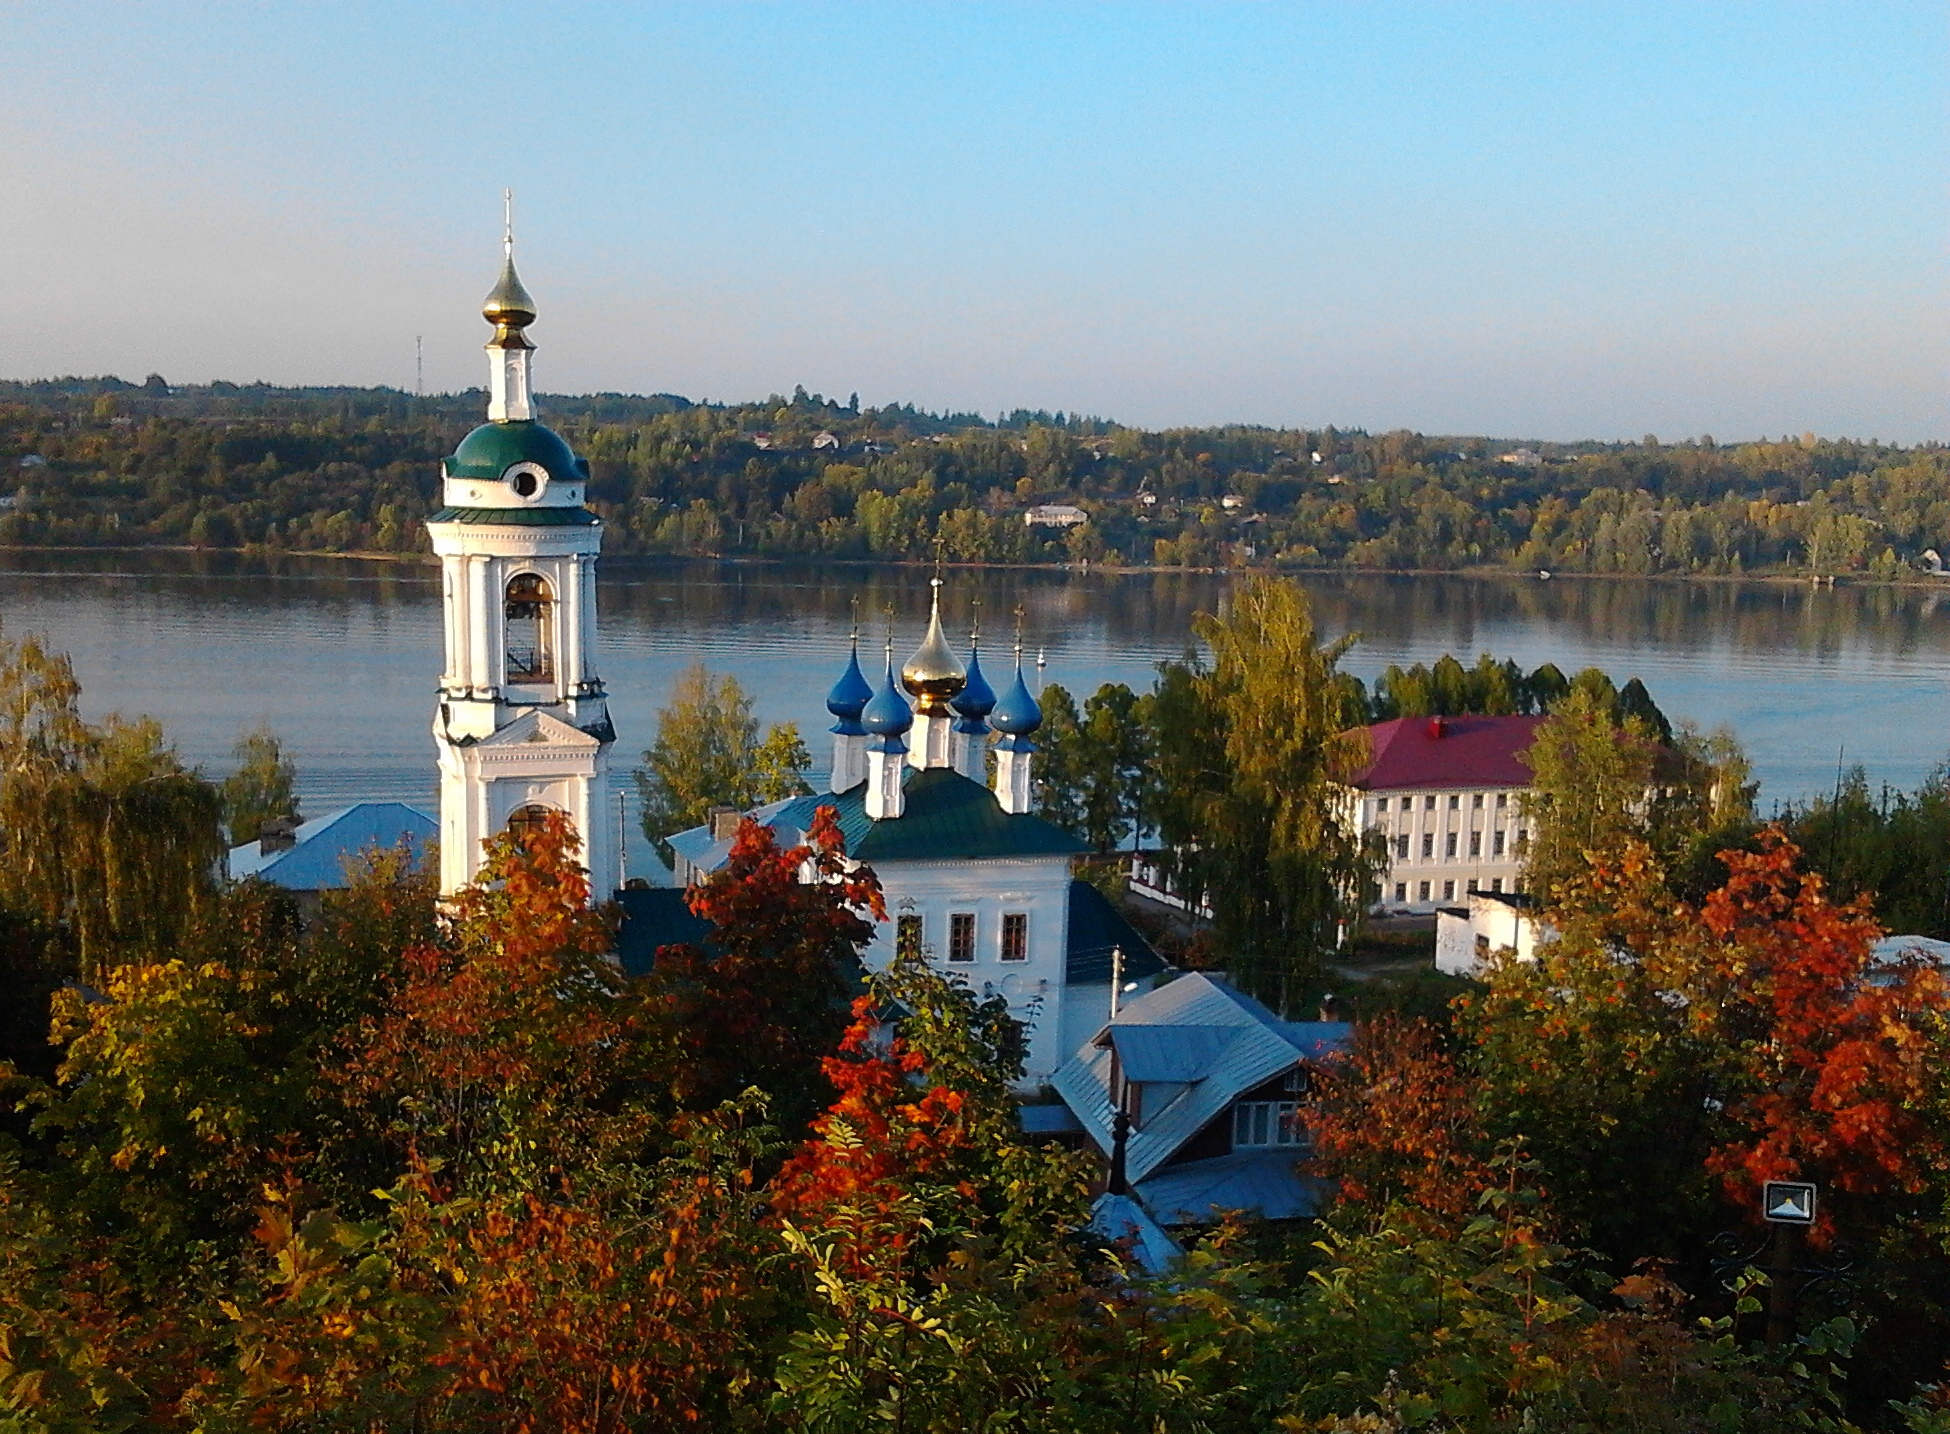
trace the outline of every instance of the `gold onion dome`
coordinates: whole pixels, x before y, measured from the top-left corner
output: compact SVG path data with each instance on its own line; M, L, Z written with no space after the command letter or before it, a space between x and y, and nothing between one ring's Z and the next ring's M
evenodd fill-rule
M535 304L518 277L510 248L499 280L484 302L482 312L487 321L496 325L494 340L497 344L512 339L523 339L521 333L537 317Z
M931 715L952 715L947 703L966 686L967 672L949 646L942 631L939 610L940 578L932 580L934 593L929 627L922 643L902 668L901 681L906 690L917 698L920 710Z

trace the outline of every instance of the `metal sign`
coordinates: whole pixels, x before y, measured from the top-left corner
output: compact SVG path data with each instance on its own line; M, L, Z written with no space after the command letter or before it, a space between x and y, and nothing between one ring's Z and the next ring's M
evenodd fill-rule
M1817 1187L1814 1183L1771 1181L1765 1184L1762 1199L1762 1213L1765 1220L1774 1223L1809 1226L1815 1221Z

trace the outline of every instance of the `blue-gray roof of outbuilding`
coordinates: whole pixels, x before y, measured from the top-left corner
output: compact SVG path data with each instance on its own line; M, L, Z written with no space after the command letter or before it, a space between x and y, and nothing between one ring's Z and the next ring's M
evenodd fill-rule
M292 847L265 853L256 841L230 849L229 872L233 879L256 877L296 892L345 888L349 883L348 868L356 868L367 852L406 845L417 862L426 858L428 846L438 838L438 824L433 817L400 802L358 803L299 825Z
M1134 1183L1146 1180L1243 1093L1346 1040L1351 1028L1339 1023L1292 1023L1281 1020L1262 1004L1212 973L1192 972L1127 1002L1112 1021L1055 1071L1051 1083L1103 1152L1111 1150L1113 1111L1109 1086L1114 1047L1120 1064L1126 1047L1138 1050L1159 1085L1181 1087L1157 1112L1149 1112L1128 1137L1127 1173ZM1201 1072L1190 1081L1175 1078L1186 1069ZM1126 1030L1147 1029L1161 1034L1126 1036ZM1180 1046L1178 1055L1168 1056L1163 1047ZM1212 1034L1192 1034L1192 1028L1207 1028Z
M1136 1185L1137 1193L1164 1226L1215 1223L1227 1211L1247 1211L1273 1220L1307 1218L1316 1214L1321 1202L1320 1181L1300 1173L1301 1152L1291 1149L1252 1150L1164 1167Z
M708 954L716 954L709 938L713 929L708 921L690 911L686 889L668 888L627 888L615 893L622 915L617 941L617 959L628 976L646 975L653 967L657 951L664 946L685 944L697 946Z
M1128 1244L1133 1260L1152 1276L1164 1273L1183 1255L1183 1250L1151 1215L1140 1201L1127 1194L1113 1194L1106 1192L1094 1201L1088 1229L1112 1244Z
M1242 1029L1237 1027L1188 1025L1111 1025L1107 1031L1125 1079L1142 1083L1182 1084L1204 1079L1219 1063Z

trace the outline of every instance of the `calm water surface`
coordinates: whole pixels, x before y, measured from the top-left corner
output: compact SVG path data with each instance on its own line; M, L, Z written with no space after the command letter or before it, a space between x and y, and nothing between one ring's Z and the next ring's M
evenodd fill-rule
M1370 681L1385 665L1488 650L1531 667L1546 660L1642 677L1671 718L1734 727L1755 761L1765 805L1828 790L1841 759L1866 765L1872 781L1911 786L1950 752L1950 592L1800 586L1325 575L1305 578L1324 631L1361 634L1347 666ZM229 556L16 554L0 557L0 617L9 633L42 632L73 655L91 716L114 710L159 717L188 758L220 773L239 730L264 721L285 738L300 766L306 806L314 815L351 800L393 798L431 805L436 786L428 725L441 656L437 585L433 568L327 560L247 561ZM624 753L641 750L676 673L694 660L737 675L766 721L796 720L824 767L824 694L843 661L853 600L877 649L893 604L897 658L917 644L926 615L927 573L916 569L614 560L602 570L602 667ZM1030 646L1047 650L1047 678L1086 692L1107 679L1147 685L1155 663L1183 651L1193 613L1220 600L1231 578L1207 574L1121 575L986 571L950 573L945 612L962 633L979 597L997 675L1018 604Z

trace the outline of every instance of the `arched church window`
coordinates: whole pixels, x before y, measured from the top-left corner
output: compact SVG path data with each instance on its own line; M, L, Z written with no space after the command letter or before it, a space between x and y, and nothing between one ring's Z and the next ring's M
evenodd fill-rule
M531 803L516 809L510 816L507 824L508 830L519 845L527 846L532 836L540 831L551 814L552 809L546 805Z
M549 583L538 574L524 573L516 576L509 582L506 593L506 681L514 685L554 682L553 619L554 597Z

